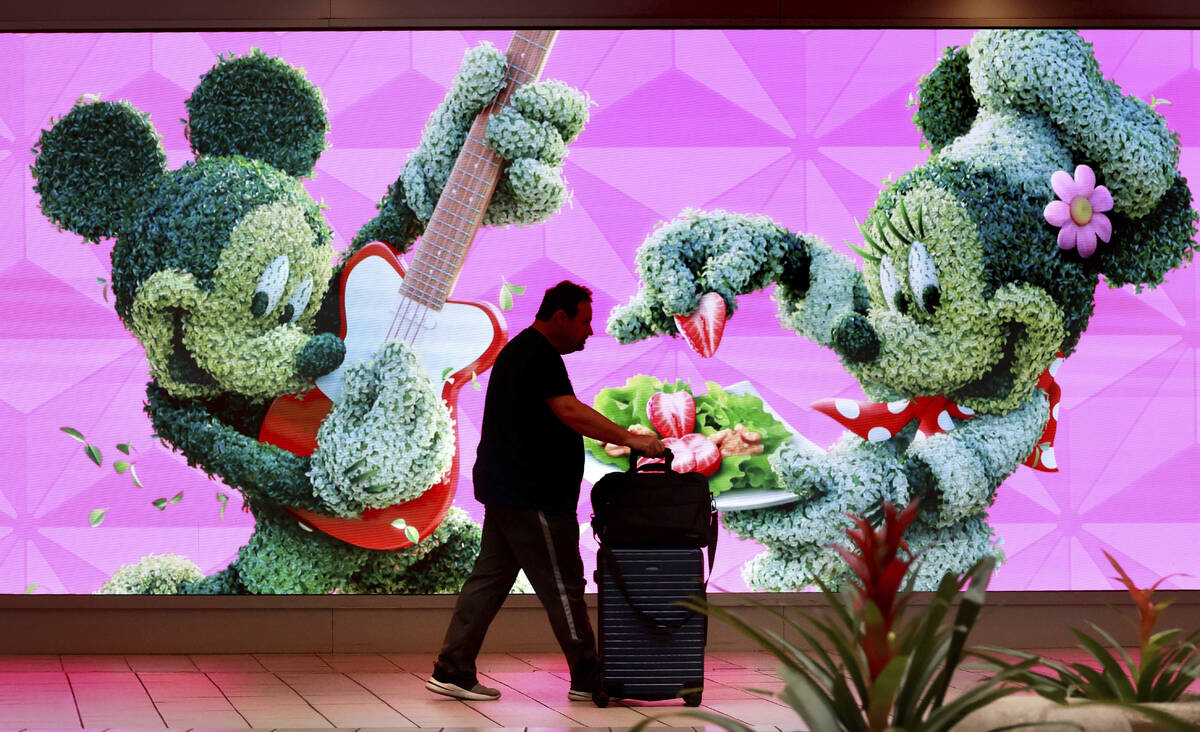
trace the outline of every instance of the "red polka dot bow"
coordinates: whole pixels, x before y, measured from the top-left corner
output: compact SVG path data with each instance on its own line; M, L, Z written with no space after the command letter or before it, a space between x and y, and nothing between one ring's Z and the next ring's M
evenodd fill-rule
M975 412L941 395L882 403L861 401L839 398L823 399L813 403L813 408L834 419L855 434L871 442L885 441L892 438L914 419L919 422L915 439L920 440L955 428L954 419L970 419ZM1032 453L1027 457L1023 464L1034 469L1049 472L1057 472L1053 444L1057 426L1061 390L1054 377L1063 358L1060 354L1040 377L1036 386L1046 392L1050 400L1050 413L1048 422Z

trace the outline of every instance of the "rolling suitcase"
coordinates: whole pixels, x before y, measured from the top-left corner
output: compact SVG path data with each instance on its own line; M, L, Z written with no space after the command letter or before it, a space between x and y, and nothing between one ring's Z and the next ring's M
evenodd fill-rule
M705 646L707 639L707 615L678 605L679 601L706 596L704 547L708 549L709 574L715 557L717 522L706 478L698 473L679 474L671 471L669 451L665 462L636 467L636 456L631 456L631 471L607 475L592 487L593 526L600 544L594 578L598 588L598 649L604 665L601 683L592 697L597 706L606 706L610 699L660 700L681 697L688 706L699 706L702 696Z

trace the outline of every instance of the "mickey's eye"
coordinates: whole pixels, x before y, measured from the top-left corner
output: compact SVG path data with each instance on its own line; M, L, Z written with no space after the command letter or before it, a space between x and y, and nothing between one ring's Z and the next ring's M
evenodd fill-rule
M884 298L889 309L903 312L903 308L907 307L899 279L889 256L884 256L880 263L880 283Z
M313 285L311 277L307 277L297 288L289 300L281 315L281 323L288 322L296 323L303 314L307 307L312 294Z
M935 264L926 246L922 242L918 241L912 244L908 255L909 283L918 309L927 314L933 314L940 302L940 289Z
M278 303L286 286L289 272L289 261L287 255L279 255L270 262L264 270L258 283L252 299L251 310L253 315L260 317L273 310Z

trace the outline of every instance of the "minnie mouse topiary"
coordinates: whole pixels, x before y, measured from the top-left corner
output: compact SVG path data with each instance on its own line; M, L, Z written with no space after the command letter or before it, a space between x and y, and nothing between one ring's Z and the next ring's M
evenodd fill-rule
M1060 355L1070 357L1093 312L1093 290L1102 274L1110 286L1158 286L1168 271L1191 259L1196 218L1186 181L1178 174L1179 141L1153 109L1102 77L1089 45L1073 32L1052 30L980 31L967 48L949 50L921 84L916 120L934 154L881 192L863 227L862 270L815 237L794 234L764 217L692 211L656 230L638 251L637 263L643 286L628 304L613 311L607 331L622 342L676 332L675 316L690 317L706 293L717 292L732 316L738 296L774 284L782 325L835 351L875 405L833 399L820 407L851 429L826 452L785 446L770 458L781 487L799 496L792 505L725 513L722 521L734 532L762 543L768 550L747 564L743 574L753 588L785 591L822 581L837 586L850 578L830 547L851 524L845 514L867 515L885 501L902 504L921 496L920 512L907 537L912 550L923 552L917 587L933 590L945 571L964 572L985 555L1001 555L985 516L999 486L1021 463L1052 471L1056 467L1047 429L1057 419L1052 374Z

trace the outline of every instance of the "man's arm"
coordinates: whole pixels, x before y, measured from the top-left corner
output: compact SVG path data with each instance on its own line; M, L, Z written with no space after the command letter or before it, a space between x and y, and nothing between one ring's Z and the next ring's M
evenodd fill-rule
M642 435L631 432L613 422L591 407L583 403L572 395L560 395L546 400L547 404L559 420L575 431L585 436L604 442L624 445L648 457L659 457L665 449L661 441L652 435Z

